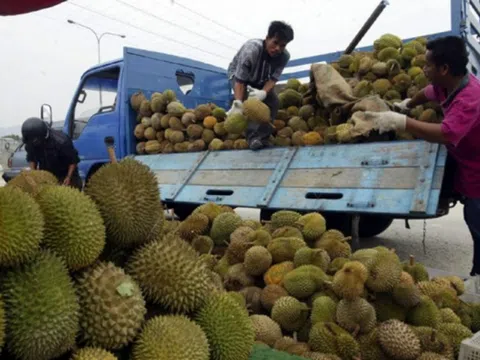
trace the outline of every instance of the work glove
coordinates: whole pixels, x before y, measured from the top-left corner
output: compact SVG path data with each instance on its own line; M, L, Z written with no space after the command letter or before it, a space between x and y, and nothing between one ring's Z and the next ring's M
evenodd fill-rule
M228 116L239 113L239 114L243 114L243 105L242 101L238 100L234 100L232 105L229 111L226 113L227 115Z
M393 104L395 109L395 110L399 111L403 113L407 113L410 109L407 106L407 104L412 100L409 98L406 99L400 102L396 102Z
M363 114L365 115L365 120L373 122L373 129L378 130L380 134L391 131L406 131L406 123L407 117L406 115L391 111L381 112L377 112L367 111Z
M267 94L265 90L261 90L254 88L250 87L248 88L249 92L249 98L255 98L261 101L262 101L266 98Z

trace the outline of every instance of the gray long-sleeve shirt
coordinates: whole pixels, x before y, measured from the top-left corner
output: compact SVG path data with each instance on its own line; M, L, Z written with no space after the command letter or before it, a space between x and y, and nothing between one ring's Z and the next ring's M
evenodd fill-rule
M278 81L278 80L290 58L290 53L286 50L277 57L271 57L267 52L264 45L264 40L260 39L250 39L242 46L234 57L228 68L228 75L229 79L235 78L235 80L252 86L256 88L262 88L267 81L272 80Z

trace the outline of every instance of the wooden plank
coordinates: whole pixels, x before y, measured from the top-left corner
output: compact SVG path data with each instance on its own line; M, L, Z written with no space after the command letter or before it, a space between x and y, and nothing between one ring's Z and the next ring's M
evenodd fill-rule
M417 180L418 168L388 168L384 169L372 168L368 169L354 168L333 168L329 169L306 169L288 170L279 187L288 187L307 188L311 187L322 188L348 188L409 189L414 188ZM197 170L188 183L192 185L217 186L267 186L269 178L274 170ZM155 170L155 174L159 184L177 184L185 175L187 171L173 170ZM435 190L440 188L443 175L443 168L437 168L435 172L432 186Z
M206 171L200 170L195 173L189 183L191 185L220 186L245 186L249 187L254 186L265 186L268 184L268 180L274 170L230 170L226 170L210 170Z
M281 187L302 187L339 188L381 188L404 189L410 189L415 187L417 180L419 168L415 167L407 168L387 168L383 169L373 168L369 169L353 168L310 169L305 169L289 170L281 184ZM440 188L443 173L436 172L433 187Z

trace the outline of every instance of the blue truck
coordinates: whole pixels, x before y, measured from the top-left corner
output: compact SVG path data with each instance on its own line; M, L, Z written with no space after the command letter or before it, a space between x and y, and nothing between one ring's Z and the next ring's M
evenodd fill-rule
M447 156L446 147L418 140L339 145L270 148L255 152L247 150L206 151L190 153L135 155L136 140L133 134L137 116L129 104L130 96L140 90L147 96L157 91L172 89L176 91L178 99L189 109L210 102L228 109L232 99L232 93L225 69L189 59L161 53L126 47L121 59L91 67L82 75L67 114L63 130L72 138L81 158L79 168L81 176L85 182L102 166L110 161L104 141L109 136L115 140L115 154L118 159L132 156L149 166L157 176L164 204L183 219L198 205L211 201L233 207L261 208L262 219L268 219L272 212L279 209L290 209L302 212L318 211L326 216L328 224L361 237L370 237L383 232L394 219L426 219L446 215L453 203L449 202ZM432 38L451 34L464 36L470 52L469 70L475 74L480 67L480 46L476 36L480 28L478 18L478 0L451 0L451 31L433 34L418 34ZM289 61L288 68L337 60L343 51ZM309 71L290 72L286 71L281 80L309 77ZM371 51L372 46L354 50Z

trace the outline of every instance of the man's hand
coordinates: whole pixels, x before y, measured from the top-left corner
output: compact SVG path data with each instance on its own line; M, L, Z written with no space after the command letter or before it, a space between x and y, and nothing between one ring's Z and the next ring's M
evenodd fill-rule
M228 117L229 116L238 113L243 114L243 105L242 101L238 100L234 100L232 106L228 112L226 113Z
M65 178L63 182L64 187L65 186L69 186L71 182L71 178L69 176L65 177Z
M403 113L407 113L408 112L410 108L406 105L412 100L409 98L406 99L400 102L396 102L393 104L395 109Z
M266 98L267 94L268 93L264 90L260 90L255 88L249 87L249 98L255 98L261 101L262 101Z
M382 112L377 112L365 111L365 120L369 120L373 122L373 128L379 131L380 134L394 130L399 131L405 131L406 128L407 116L403 114L397 113L392 111Z

